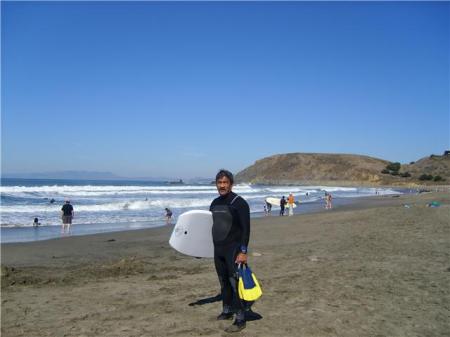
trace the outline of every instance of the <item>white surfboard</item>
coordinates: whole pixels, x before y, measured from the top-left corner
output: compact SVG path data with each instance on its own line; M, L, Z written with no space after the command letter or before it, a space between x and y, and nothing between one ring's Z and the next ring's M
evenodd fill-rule
M212 237L212 230L213 220L211 211L197 210L191 210L180 215L174 228L169 241L170 246L179 252L183 254L195 257L201 257L210 258L214 257L214 249Z
M274 206L276 206L280 207L280 198L268 197L264 200L270 204ZM294 208L298 207L297 206L294 202L293 207ZM287 208L290 206L287 204L284 206ZM287 199L286 200L287 202Z

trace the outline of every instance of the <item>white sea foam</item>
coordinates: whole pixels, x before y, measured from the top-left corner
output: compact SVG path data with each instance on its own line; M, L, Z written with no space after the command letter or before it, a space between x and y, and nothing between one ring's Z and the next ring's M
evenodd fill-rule
M212 200L218 196L215 185L181 185L171 186L159 185L155 186L137 185L126 185L122 186L108 185L46 185L42 186L0 186L2 201L0 206L1 226L31 226L33 217L38 217L44 225L60 225L61 207L65 198L70 198L75 210L74 224L117 223L139 221L164 221L164 207L170 207L176 216L189 209L208 209ZM244 184L239 184L234 186L233 190L249 202L251 212L262 212L265 198L269 196L277 197L286 196L292 192L296 198L303 204L310 204L321 201L326 190L336 198L359 197L374 195L376 190L380 195L399 193L391 189L314 186L271 186ZM52 198L56 200L52 205L48 200Z
M75 186L67 185L48 185L44 186L0 186L0 193L16 193L23 192L28 193L35 192L44 193L48 192L53 193L63 193L84 192L84 191L91 192L115 192L119 193L127 191L143 192L158 191L176 191L191 190L195 191L208 190L215 191L215 186L198 186L194 185L184 186L120 186L108 185L104 186L88 185Z
M212 199L198 199L192 198L188 199L172 198L161 198L157 200L150 200L146 201L138 200L122 201L118 202L86 205L74 205L75 211L78 212L104 212L119 211L134 210L159 209L167 207L176 208L182 208L205 207L210 205ZM10 206L0 205L0 211L2 214L13 213L52 213L61 212L61 205L52 205L48 204L46 205L18 205Z

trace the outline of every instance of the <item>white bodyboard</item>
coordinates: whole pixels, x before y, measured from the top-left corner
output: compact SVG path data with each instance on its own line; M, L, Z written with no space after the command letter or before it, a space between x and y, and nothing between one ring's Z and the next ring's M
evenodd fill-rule
M197 210L191 210L180 215L174 228L169 241L170 246L179 252L183 254L195 257L201 257L210 258L214 257L214 249L212 237L212 230L213 220L211 211Z

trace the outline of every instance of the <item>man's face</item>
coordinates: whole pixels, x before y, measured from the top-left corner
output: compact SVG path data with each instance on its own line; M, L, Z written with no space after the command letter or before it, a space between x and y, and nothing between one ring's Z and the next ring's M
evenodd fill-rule
M218 192L222 197L230 192L231 192L232 186L231 182L230 181L227 177L223 176L225 177L220 178L216 181L216 185Z

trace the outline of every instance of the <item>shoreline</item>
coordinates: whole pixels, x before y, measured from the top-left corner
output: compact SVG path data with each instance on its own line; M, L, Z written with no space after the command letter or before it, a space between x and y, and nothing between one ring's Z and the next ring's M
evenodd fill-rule
M167 246L171 249L168 245L168 241L173 229L175 223L169 225L164 225L147 228L124 230L77 235L69 235L50 238L42 240L18 242L9 242L1 243L2 256L1 263L3 265L6 259L9 265L8 256L4 254L4 250L15 249L23 249L29 246L31 250L36 248L40 249L52 245L62 249L72 240L74 245L82 245L83 241L90 242L114 242L119 240L123 237L125 240L136 239L142 241L138 238L146 237L152 239L160 239L161 235L167 238ZM427 200L430 199L429 193L422 194L411 194L389 195L369 196L354 198L348 198L354 201L339 205L334 205L330 211L322 207L302 213L302 209L296 208L294 216L290 217L286 215L282 217L278 215L278 209L272 210L272 215L266 217L262 211L259 216L252 217L250 222L268 221L272 220L276 222L283 219L300 219L304 217L318 215L332 214L377 208L389 207L393 205L398 206L415 202L416 197L429 195L423 199ZM24 257L22 254L10 254L18 257L17 261ZM55 226L57 230L60 230L60 226Z
M63 250L65 255L67 254L67 247L77 246L75 250L69 250L74 256L78 256L77 250L82 246L82 250L88 249L92 243L99 244L117 242L123 240L138 240L142 237L147 237L152 242L162 236L167 239L166 246L171 249L168 245L168 241L175 224L169 225L164 225L155 227L138 229L78 235L70 235L51 238L42 240L19 242L9 242L1 243L2 256L1 265L20 264L24 256L30 256L30 259L36 262L40 261L44 263L41 259L35 260L31 252L36 249L40 251L47 260L58 258L58 250ZM410 195L403 195L398 196L388 195L352 198L358 200L344 205L334 206L332 210L327 210L322 207L318 209L307 212L303 212L297 208L293 217L286 216L280 217L277 209L272 210L272 215L266 217L262 212L260 216L251 218L252 224L261 220L268 221L272 220L276 221L289 218L300 219L308 215L325 214L334 214L338 212L353 211L358 210L389 206L394 202L398 202ZM111 251L108 256L112 257L116 255ZM60 226L55 226L58 231L60 230ZM4 252L11 249L10 254ZM56 254L50 254L55 250ZM91 256L96 254L91 252Z
M448 286L450 279L450 195L446 193L424 193L417 195L402 195L398 197L376 197L357 204L348 205L328 211L281 217L275 216L253 218L249 251L249 263L260 281L264 294L253 306L253 310L263 316L262 320L248 322L243 334L248 337L301 336L327 337L332 336L360 337L365 336L445 336L450 329L448 318L450 293ZM220 301L192 307L190 303L217 295L219 286L212 259L197 259L178 254L167 244L173 226L149 229L68 237L56 240L2 244L2 336L10 337L41 336L115 336L119 337L152 336L224 336L223 328L230 323L214 320L221 309ZM436 208L426 207L430 201L439 201L442 205Z
M157 223L144 221L132 223L105 223L83 224L72 224L70 235L61 233L61 225L53 225L34 227L29 226L25 227L0 227L1 234L0 239L1 244L21 243L30 242L51 240L74 236L82 236L93 235L103 233L113 233L157 228L166 226L164 219ZM354 204L365 203L373 198L389 198L395 196L391 194L385 195L378 195L358 197L336 198L333 201L333 209L339 209L346 206ZM295 213L305 214L323 212L328 211L321 206L323 203L323 199L311 202L300 202L300 206L296 208ZM260 218L265 216L264 211L258 211L250 214L252 219ZM272 209L271 216L277 216L280 209L276 207ZM401 195L407 194L404 190ZM305 200L304 196L301 200Z

